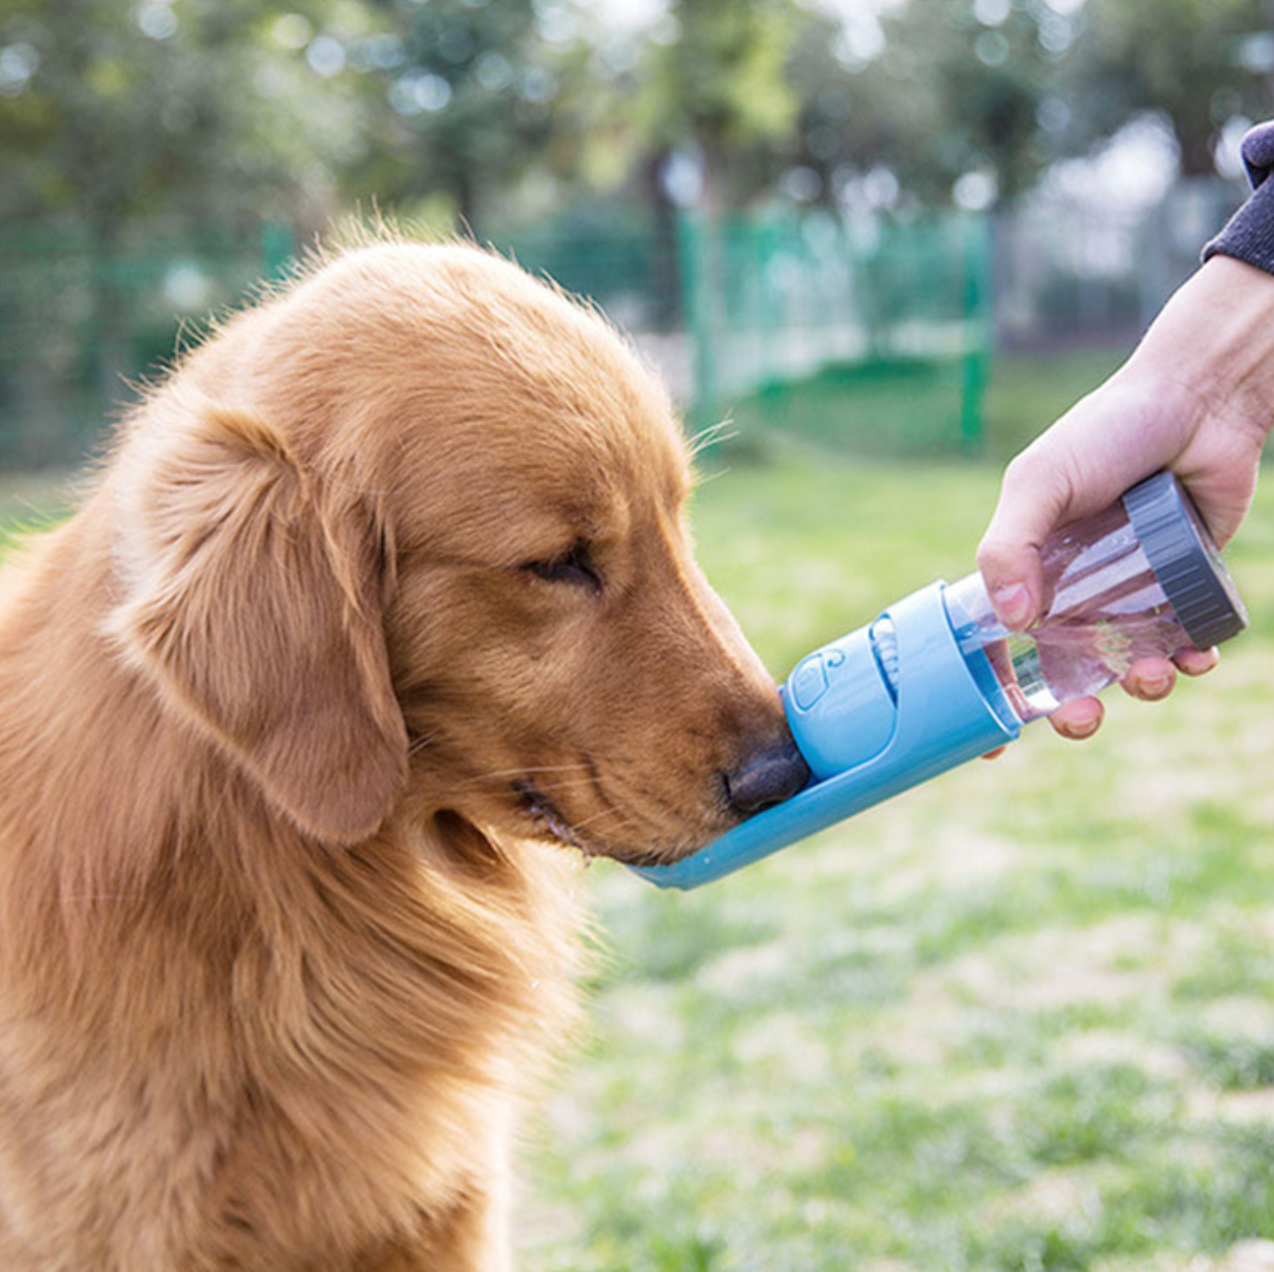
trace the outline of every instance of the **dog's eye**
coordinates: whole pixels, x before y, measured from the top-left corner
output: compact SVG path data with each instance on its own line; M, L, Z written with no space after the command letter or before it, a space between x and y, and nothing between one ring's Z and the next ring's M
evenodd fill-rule
M523 564L520 569L551 583L564 583L587 588L594 593L600 593L602 589L601 579L593 562L587 545L581 542L576 544L565 554L548 560L532 561Z

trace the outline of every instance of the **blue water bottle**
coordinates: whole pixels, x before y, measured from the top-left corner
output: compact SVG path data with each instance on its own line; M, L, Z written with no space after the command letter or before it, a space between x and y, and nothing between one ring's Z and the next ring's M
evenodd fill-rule
M633 869L659 886L694 889L1018 737L1023 724L1052 712L1064 701L1096 692L1126 675L1134 660L1149 656L1169 657L1187 648L1207 649L1243 631L1247 613L1204 522L1173 475L1161 472L1129 490L1110 508L1057 530L1041 548L1045 585L1042 619L1026 633L1011 632L998 623L979 573L951 585L938 581L890 606L876 620L804 657L781 689L790 732L813 774L806 788L789 800L757 814L711 844L673 864Z

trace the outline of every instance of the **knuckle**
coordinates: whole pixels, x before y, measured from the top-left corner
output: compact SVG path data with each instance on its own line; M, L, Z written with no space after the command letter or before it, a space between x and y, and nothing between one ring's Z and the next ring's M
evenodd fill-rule
M1009 462L1005 469L1003 482L1005 486L1020 484L1029 473L1034 464L1033 453L1033 447L1029 447L1014 456Z
M1006 544L997 538L986 538L979 544L976 554L976 560L979 570L985 575L1001 575L1011 562L1012 554Z

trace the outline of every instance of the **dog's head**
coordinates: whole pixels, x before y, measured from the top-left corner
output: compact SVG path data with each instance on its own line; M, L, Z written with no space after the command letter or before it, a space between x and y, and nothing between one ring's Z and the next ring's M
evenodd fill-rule
M127 597L112 620L117 638L174 705L214 736L285 814L313 835L347 843L369 836L396 807L417 816L448 811L492 831L544 836L629 861L668 860L700 846L759 808L794 793L808 775L787 733L776 688L693 561L684 517L691 476L686 447L666 395L605 321L504 261L470 247L390 245L363 248L333 260L283 296L240 317L194 355L148 403L123 444L115 481L122 513L118 563Z

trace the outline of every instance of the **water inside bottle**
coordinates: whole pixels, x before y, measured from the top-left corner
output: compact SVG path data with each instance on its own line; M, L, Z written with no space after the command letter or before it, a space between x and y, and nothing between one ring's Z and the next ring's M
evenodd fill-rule
M1093 546L1060 535L1046 555L1046 613L1042 620L1027 632L1008 631L995 616L980 577L975 574L948 588L946 596L955 634L967 657L979 650L989 662L1012 710L1024 722L1050 713L1067 700L1096 693L1113 682L1124 678L1138 658L1171 656L1191 643L1137 544L1122 525Z
M1051 713L1064 701L1096 693L1113 682L1124 678L1138 658L1170 656L1188 645L1170 605L1166 601L1150 611L1054 619L1027 633L1010 632L982 646L1015 712L1024 720Z

